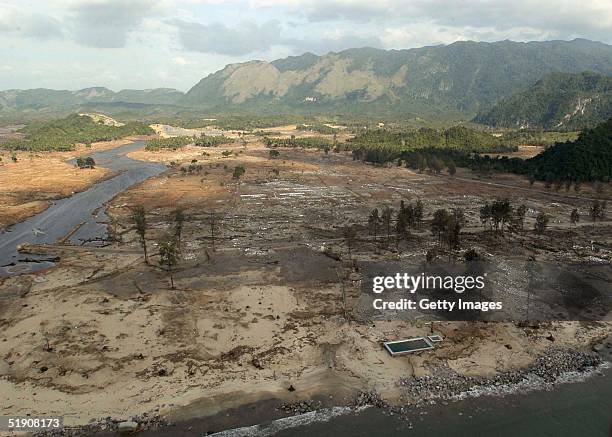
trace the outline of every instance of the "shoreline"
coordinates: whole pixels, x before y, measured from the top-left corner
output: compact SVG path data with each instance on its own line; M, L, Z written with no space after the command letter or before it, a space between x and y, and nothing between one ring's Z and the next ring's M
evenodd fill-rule
M390 402L374 390L365 391L354 387L348 389L327 391L315 389L308 397L295 401L286 401L289 397L269 392L237 394L211 414L195 415L200 409L197 402L176 409L166 414L144 414L132 417L128 420L119 420L108 417L84 426L68 427L59 434L51 432L36 433L35 436L83 436L88 435L109 436L116 435L120 423L133 422L139 435L161 437L199 435L238 436L265 436L289 429L327 421L340 416L359 413L369 408L374 408L387 415L411 422L417 412L421 414L431 408L450 405L459 405L471 400L523 396L538 392L553 391L565 385L587 383L597 376L609 374L612 367L609 359L612 354L612 345L609 338L600 342L605 346L597 353L586 353L570 349L553 348L545 354L540 356L529 366L487 377L468 377L449 372L440 377L427 376L411 378L397 382L405 396L397 402ZM409 401L406 394L419 395ZM234 402L241 399L247 402Z

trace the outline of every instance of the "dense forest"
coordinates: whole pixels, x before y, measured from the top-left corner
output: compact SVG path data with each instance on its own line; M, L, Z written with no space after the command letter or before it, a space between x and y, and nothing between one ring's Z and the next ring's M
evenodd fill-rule
M470 168L478 173L485 174L496 171L510 172L529 176L533 180L541 180L551 184L566 184L598 181L609 182L612 178L612 118L593 129L585 130L573 141L557 142L535 157L526 160L504 156L494 157L482 152L476 154L478 147L469 146L459 147L454 146L446 147L420 143L415 146L398 145L391 141L377 143L373 141L353 147L353 158L379 164L394 161L420 171L428 170L438 173L448 167L449 173L454 173L455 166Z
M530 173L538 179L542 180L583 182L600 180L606 182L612 180L612 118L592 129L586 130L579 135L578 139L572 142L558 143L528 161Z
M154 134L153 130L146 124L139 122L129 122L121 126L114 126L96 122L91 117L75 114L64 118L46 122L32 122L18 132L25 134L23 138L10 140L2 144L2 148L11 150L46 151L59 151L74 150L76 143L88 144L99 141L108 141L132 135L141 135Z
M218 145L232 143L234 140L223 135L215 136L202 134L199 136L184 136L164 138L157 138L146 141L145 150L150 151L157 151L165 149L170 150L176 150L186 145L192 144L199 147L213 147Z
M459 151L467 153L497 153L510 152L518 150L517 145L505 142L503 139L484 132L480 132L461 126L456 126L443 130L424 128L400 132L394 132L382 129L369 130L355 137L350 140L350 148L356 158L377 163L382 163L399 158L419 149L442 149L446 151Z
M269 147L290 147L313 148L327 150L334 146L334 142L328 138L322 137L284 138L275 138L265 137L263 140L264 144Z

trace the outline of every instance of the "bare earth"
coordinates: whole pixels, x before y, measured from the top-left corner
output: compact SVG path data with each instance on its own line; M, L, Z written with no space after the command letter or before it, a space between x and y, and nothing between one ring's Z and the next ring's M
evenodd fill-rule
M16 152L17 162L13 162L11 158L12 153L0 150L1 159L0 164L0 229L21 221L46 209L49 205L49 201L68 196L74 193L85 189L104 178L109 176L109 170L99 167L92 169L79 169L65 162L73 158L92 152L113 148L130 141L129 139L93 143L90 149L82 145L73 151L65 152Z
M467 375L489 375L526 366L551 346L586 349L611 333L611 322L556 322L523 328L511 323L437 322L434 329L446 339L433 351L413 356L392 358L381 348L381 341L428 334L430 327L418 322L376 320L363 323L356 313L360 277L347 257L341 228L350 223L364 224L371 208L419 197L427 200L427 217L436 207L461 206L468 210L466 245L476 244L480 230L476 206L499 194L530 202L526 228L532 229L536 211L542 208L552 215L550 234L531 238L555 248L539 250L538 256L552 260L565 250L577 258L594 257L610 264L611 251L591 252L589 239L612 242L611 222L579 227L572 242L567 238L566 211L569 205L587 214L588 201L521 186L517 189L487 184L462 171L454 181L397 167L381 168L352 161L349 155L281 148L279 158L271 159L265 146L251 137L246 147L238 144L209 148L186 147L174 152L132 152L131 158L182 163L116 197L109 207L110 228L117 241L104 248L56 246L39 249L62 257L56 268L0 281L0 414L62 414L69 424L86 424L90 419L108 416L124 418L150 411L173 417L204 416L259 399L275 397L292 401L323 393L350 393L360 389L375 390L391 401L400 399L399 378L428 374L441 365ZM168 275L157 267L155 240L171 228L171 211L184 207L187 218L182 236L182 261L175 275L176 290L169 289ZM436 244L425 229L415 237L422 244L404 248L402 253L384 250L365 237L356 244L354 260L422 259L427 248ZM151 265L144 264L138 240L129 219L130 207L139 202L146 207ZM528 250L503 239L480 249L493 256L526 255ZM40 158L41 171L53 161L68 175L74 174L73 191L97 178L82 179L84 172L61 166L63 156ZM0 180L0 187L17 187L18 171L26 172L27 155L9 173L12 179ZM56 180L49 176L23 192L49 191ZM345 277L348 305L346 317L338 275ZM239 182L231 178L235 165L243 165L247 171ZM218 218L214 248L210 230L211 212ZM341 255L339 261L326 255L323 250ZM222 150L232 150L236 154L223 158Z

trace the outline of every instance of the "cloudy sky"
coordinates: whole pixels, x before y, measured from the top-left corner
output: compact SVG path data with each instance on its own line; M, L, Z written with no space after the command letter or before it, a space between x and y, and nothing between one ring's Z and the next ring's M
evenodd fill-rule
M495 41L509 39L518 41L583 38L612 43L612 0L591 0L583 2L574 0L456 0L198 0L0 0L0 89L43 87L61 89L76 89L92 86L105 86L112 89L170 87L186 90L203 77L231 63L255 59L271 60L308 51L318 54L354 47L407 48L450 43L459 40Z

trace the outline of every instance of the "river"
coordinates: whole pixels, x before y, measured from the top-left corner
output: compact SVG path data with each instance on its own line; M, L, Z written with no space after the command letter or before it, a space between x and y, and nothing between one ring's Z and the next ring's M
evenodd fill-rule
M93 158L98 166L107 168L117 175L97 183L86 190L53 202L51 206L42 212L8 228L0 234L0 277L26 273L51 266L54 262L33 256L24 257L16 250L21 243L40 244L53 244L79 226L78 230L72 234L68 240L70 243L79 245L94 240L102 240L107 236L105 204L127 188L148 178L161 173L167 168L164 164L131 159L125 154L143 147L144 141L136 141L112 149L86 154Z

